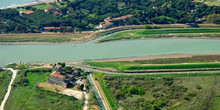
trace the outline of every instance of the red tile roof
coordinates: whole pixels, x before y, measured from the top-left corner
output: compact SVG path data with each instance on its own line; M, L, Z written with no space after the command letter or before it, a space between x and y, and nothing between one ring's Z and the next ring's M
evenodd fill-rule
M56 15L60 13L56 11L57 12L54 12L52 13Z
M47 8L46 9L46 10L55 9L57 8L55 7L51 6Z
M66 78L66 75L61 74L61 72L54 71L51 75L50 73L50 76L61 78L63 79Z
M31 14L35 12L31 10L30 10L28 10L23 13L25 14Z

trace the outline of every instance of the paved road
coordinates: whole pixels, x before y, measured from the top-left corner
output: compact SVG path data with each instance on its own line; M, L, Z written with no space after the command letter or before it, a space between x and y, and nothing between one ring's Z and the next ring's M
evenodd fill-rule
M99 105L101 109L102 110L108 110L103 98L99 91L97 86L96 86L94 81L91 75L92 74L88 75L88 77L87 77L91 86L95 96Z
M108 74L123 75L148 75L163 74L183 74L198 73L220 73L220 70L210 71L198 71L200 70L196 71L191 71L177 72L157 72L149 73L151 72L147 73L125 73L111 72L97 69L87 68L89 67L75 66L74 64L74 67L80 68L86 71L94 71L103 73Z
M5 95L0 107L0 110L4 110L4 106L10 94L11 89L11 85L12 85L16 77L16 75L18 71L19 70L13 70L12 68L8 68L9 70L13 72L13 74L10 82L8 88L7 93Z

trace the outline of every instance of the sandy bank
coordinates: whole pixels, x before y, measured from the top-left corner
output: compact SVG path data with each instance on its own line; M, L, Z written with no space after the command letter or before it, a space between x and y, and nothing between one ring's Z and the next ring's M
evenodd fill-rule
M35 2L29 3L21 4L10 6L8 6L0 8L1 9L15 8L20 7L30 6L34 5L38 5L44 3L53 3L57 1L58 0L35 0Z

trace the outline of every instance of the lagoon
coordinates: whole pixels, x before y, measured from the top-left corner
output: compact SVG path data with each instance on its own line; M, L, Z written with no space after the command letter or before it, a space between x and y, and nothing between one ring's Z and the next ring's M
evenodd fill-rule
M62 61L81 61L98 59L117 58L131 57L146 56L160 55L167 54L193 54L220 53L220 40L216 39L203 39L175 38L169 38L165 39L148 39L128 40L114 41L110 42L100 43L99 44L95 43L96 40L78 44L59 44L37 45L18 45L0 44L0 66L10 63L16 63L20 61L25 62L50 62L52 63Z

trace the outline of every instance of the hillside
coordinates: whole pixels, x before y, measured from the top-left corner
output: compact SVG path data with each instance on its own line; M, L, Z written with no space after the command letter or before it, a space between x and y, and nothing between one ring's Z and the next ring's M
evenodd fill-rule
M199 2L196 3L191 0L128 0L73 0L65 0L52 4L48 5L46 4L39 7L35 6L30 6L23 8L23 12L30 10L28 14L22 13L19 14L18 10L12 9L0 10L0 33L17 33L36 32L40 32L46 28L43 27L58 27L53 30L53 28L48 31L57 32L57 31L64 32L69 32L85 30L94 30L97 25L101 22L103 22L105 18L110 17L115 18L120 17L126 15L134 15L127 20L118 19L114 21L114 26L128 25L159 24L191 23L195 23L195 18L198 23L214 23L219 24L220 22L219 16L220 10L220 6L209 6ZM43 9L48 6L52 6L54 7L45 8L49 10Z
M213 6L213 5L216 6L220 6L220 0L194 0L197 2L202 2L208 5Z

